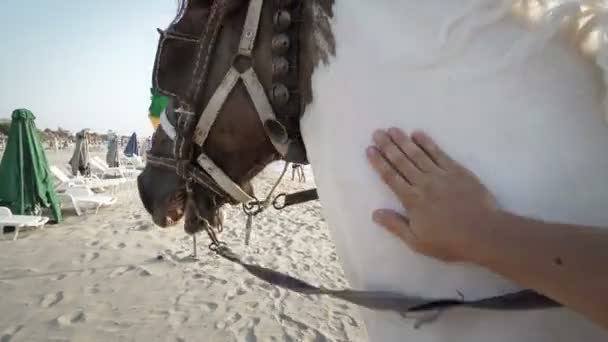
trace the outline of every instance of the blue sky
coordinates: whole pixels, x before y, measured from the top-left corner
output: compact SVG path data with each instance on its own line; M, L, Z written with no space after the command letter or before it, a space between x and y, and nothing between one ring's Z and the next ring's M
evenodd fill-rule
M157 28L165 28L175 16L176 0L2 0L0 15L0 111L0 117L9 117L14 108L29 108L37 116L37 127L54 129L59 126L74 131L87 127L99 132L106 132L109 128L127 135L134 131L141 135L151 135L152 127L147 117L147 112L150 101L151 74L158 37Z

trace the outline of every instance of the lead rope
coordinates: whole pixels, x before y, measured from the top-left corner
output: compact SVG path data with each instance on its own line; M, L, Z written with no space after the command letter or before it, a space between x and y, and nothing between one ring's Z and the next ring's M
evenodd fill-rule
M248 246L249 245L252 229L253 222L253 218L258 215L265 211L273 202L271 200L274 193L282 181L287 171L290 164L289 162L285 162L284 167L280 175L275 183L267 195L265 199L261 202L256 200L255 202L249 203L244 203L242 207L243 208L243 212L247 215L247 219L245 229L245 245Z
M431 323L437 319L441 313L447 310L459 307L486 310L515 311L520 310L537 310L561 307L561 304L532 290L524 290L513 293L475 300L465 300L460 292L457 299L435 299L404 295L399 293L384 291L364 291L347 289L335 290L313 285L284 273L261 266L245 262L224 243L212 249L220 256L236 264L243 266L248 273L263 281L290 291L297 292L304 295L324 295L343 300L349 303L377 311L385 311L398 313L402 318L413 318L412 315L418 313L419 315L413 326L417 328L424 324Z

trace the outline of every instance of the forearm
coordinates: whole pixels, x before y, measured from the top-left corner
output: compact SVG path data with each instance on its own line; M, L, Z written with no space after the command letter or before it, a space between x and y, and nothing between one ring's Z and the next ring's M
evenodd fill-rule
M608 230L594 227L547 223L503 213L491 220L487 230L487 234L482 243L483 247L474 258L476 262L528 288L532 288L577 311L598 323L608 328Z

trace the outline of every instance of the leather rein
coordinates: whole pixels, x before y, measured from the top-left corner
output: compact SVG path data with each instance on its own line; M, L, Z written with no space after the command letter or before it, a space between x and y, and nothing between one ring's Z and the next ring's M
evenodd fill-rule
M180 107L174 111L178 114L177 123L171 123L164 112L161 118L161 126L167 135L174 140L174 158L162 157L148 154L148 161L152 166L165 168L173 170L186 181L188 190L192 181L227 201L243 204L243 209L248 216L248 238L251 227L251 219L269 206L269 195L264 202L251 197L203 152L196 159L196 164L191 163L192 142L199 146L201 151L211 129L230 93L239 81L243 82L269 138L277 152L287 161L295 140L288 130L277 118L276 109L290 101L290 92L284 84L274 83L268 95L253 68L252 55L259 26L264 0L250 0L238 50L234 57L233 63L200 115L197 122L194 110L201 89L205 86L212 52L226 14L234 0L215 0L211 8L208 22L200 39L179 34L162 32L160 51L164 37L198 41L198 52L187 99L166 89L160 91L179 100ZM476 300L424 298L382 291L333 290L315 286L286 274L246 262L229 248L226 244L219 241L211 228L207 227L207 232L212 240L211 248L225 259L243 266L249 273L262 280L286 289L309 295L327 295L374 310L397 312L408 319L414 313L427 313L417 321L416 326L431 322L444 310L461 307L490 310L534 310L558 307L562 305L532 290L524 290L514 293ZM298 40L297 29L293 32L293 27L298 25L303 1L293 0L273 0L276 10L274 20L275 29L279 34L273 37L273 79L284 77L290 72L297 72L297 51L285 49L285 44L289 46L291 38ZM271 202L276 209L318 199L316 188L290 195L280 194ZM295 110L298 120L303 111L302 105L296 99ZM280 55L290 55L291 61ZM286 32L291 29L291 37Z

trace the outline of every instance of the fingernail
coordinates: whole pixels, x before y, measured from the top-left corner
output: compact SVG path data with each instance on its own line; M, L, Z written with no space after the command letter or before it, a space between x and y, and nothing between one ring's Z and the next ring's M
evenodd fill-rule
M400 129L396 127L392 127L388 129L388 132L390 135L403 134L403 131Z
M378 155L378 152L376 148L372 146L369 146L366 150L366 155L367 153L368 157L374 157Z
M377 142L382 139L387 135L387 132L384 130L376 130L373 134L373 138L374 142Z
M386 214L386 210L375 210L372 215L372 220L376 223L381 223L382 217Z
M429 138L428 135L421 131L414 131L412 134L412 140L416 142L417 143L427 142Z

